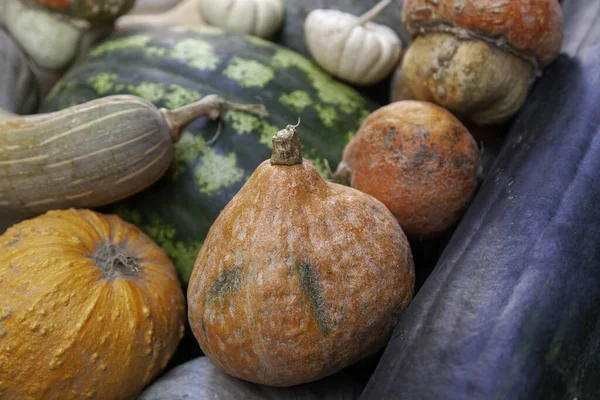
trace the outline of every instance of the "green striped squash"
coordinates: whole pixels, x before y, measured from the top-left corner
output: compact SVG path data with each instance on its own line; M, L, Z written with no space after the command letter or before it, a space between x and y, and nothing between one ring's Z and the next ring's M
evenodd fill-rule
M115 211L125 219L136 224L166 250L178 268L182 280L186 283L206 233L221 210L237 192L259 163L270 157L271 137L280 129L301 119L299 130L303 145L303 154L326 176L326 159L333 168L340 160L343 149L366 116L377 107L349 87L334 80L301 55L261 39L226 33L211 27L187 28L175 27L170 29L140 31L112 38L93 48L70 69L41 106L40 112L53 111L96 98L116 94L133 94L143 97L158 106L173 109L213 93L233 102L246 103L263 103L269 111L269 117L261 118L239 112L228 112L224 115L221 134L213 144L208 143L217 130L217 122L202 118L190 125L175 146L174 162L164 178L147 190L101 211Z

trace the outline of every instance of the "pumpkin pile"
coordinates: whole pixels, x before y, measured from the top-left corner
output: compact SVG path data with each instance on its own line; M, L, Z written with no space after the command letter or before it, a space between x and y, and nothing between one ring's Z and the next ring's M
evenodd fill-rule
M597 324L600 301L600 225L599 190L600 130L595 107L600 100L600 31L593 26L600 13L596 0L402 0L7 0L0 5L0 174L0 399L142 399L215 398L334 399L593 398L600 390L600 335Z

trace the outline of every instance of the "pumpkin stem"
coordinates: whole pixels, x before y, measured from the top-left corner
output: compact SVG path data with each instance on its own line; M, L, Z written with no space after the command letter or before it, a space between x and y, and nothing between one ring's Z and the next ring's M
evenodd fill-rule
M303 159L302 158L301 145L297 131L297 127L301 124L299 119L297 125L287 125L286 128L281 130L275 134L272 140L273 147L271 161L271 165L293 165L302 164Z
M89 257L94 260L96 265L103 273L104 278L111 280L111 281L118 277L134 277L141 269L137 259L128 254L122 247L109 242L101 242L96 247Z
M166 122L169 131L175 143L179 141L182 131L193 121L203 116L207 116L212 119L216 119L221 118L225 110L232 110L245 112L256 115L263 118L269 114L263 104L251 104L247 105L229 102L216 95L208 95L196 102L181 107L174 110L170 110L163 108L159 110Z
M363 25L370 21L376 17L390 4L391 4L391 0L383 0L378 3L371 9L360 16L356 24L359 25Z

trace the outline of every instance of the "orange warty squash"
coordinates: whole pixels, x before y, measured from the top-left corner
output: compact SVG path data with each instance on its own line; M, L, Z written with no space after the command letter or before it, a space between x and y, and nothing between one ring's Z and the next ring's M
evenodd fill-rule
M114 216L106 216L86 210L51 211L39 217L22 222L8 229L0 238L0 399L134 399L148 382L162 370L175 350L184 329L185 303L175 270L165 253L135 227Z
M377 110L370 115L344 150L342 163L338 166L337 174L349 181L351 186L373 196L384 203L396 217L408 237L425 238L440 234L454 224L462 215L476 188L479 153L476 143L470 133L460 121L445 109L428 102L406 100L392 103Z
M407 307L413 296L414 270L411 252L405 235L394 217L381 202L357 190L323 180L317 171L302 155L296 127L289 125L273 137L273 154L271 160L264 161L220 214L211 228L196 261L188 289L188 315L193 332L205 354L231 375L253 382L274 386L288 386L312 381L331 374L380 349L387 341L400 313Z

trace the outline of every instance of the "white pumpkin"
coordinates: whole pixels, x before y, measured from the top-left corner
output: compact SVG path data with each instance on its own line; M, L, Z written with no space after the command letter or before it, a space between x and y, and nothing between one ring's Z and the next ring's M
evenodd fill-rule
M37 65L43 69L54 71L65 68L79 53L110 34L112 26L92 26L88 21L69 18L57 13L50 12L27 1L21 0L0 0L3 4L0 8L0 22Z
M283 0L198 0L201 13L207 23L217 26L227 31L249 34L265 38L271 37L279 28L282 25L284 17L284 5Z
M378 4L371 10L359 17L336 10L316 9L309 13L305 22L304 29L305 38L308 49L315 61L324 69L331 74L348 82L359 85L369 85L377 83L389 75L398 62L402 46L400 39L396 33L389 27L371 22L382 10L390 4L391 0L384 0Z
M165 12L176 6L181 0L137 0L133 8L128 14L157 14Z
M116 32L124 32L141 29L162 28L169 26L195 26L202 25L204 21L200 13L199 7L197 5L197 0L183 0L172 8L162 13L138 14L131 14L120 17L115 24Z

